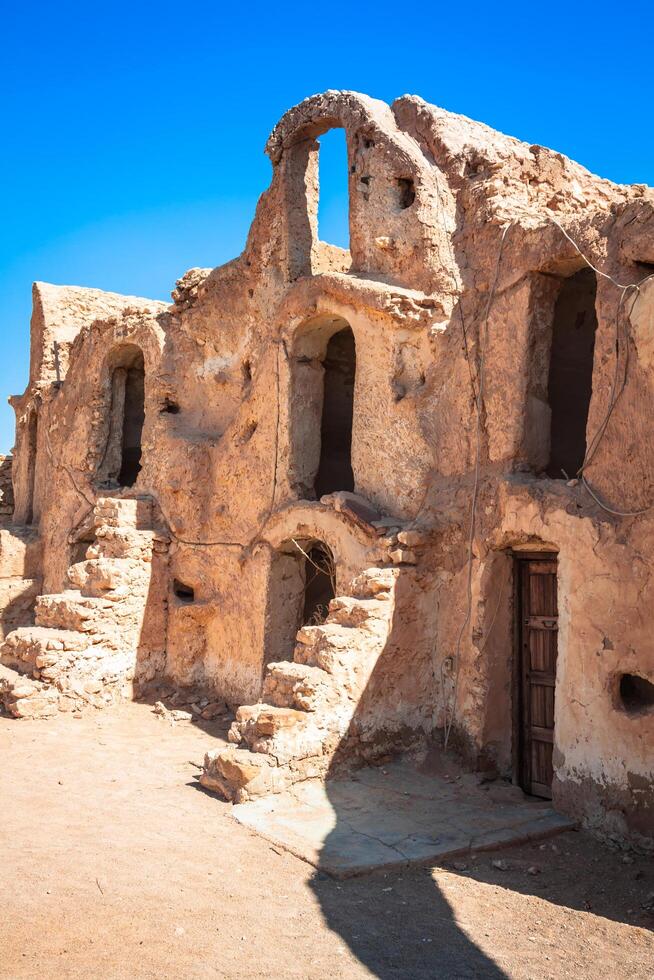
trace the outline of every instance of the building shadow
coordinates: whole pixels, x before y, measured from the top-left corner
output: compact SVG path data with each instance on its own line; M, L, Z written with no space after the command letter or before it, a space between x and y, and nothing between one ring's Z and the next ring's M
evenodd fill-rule
M378 873L364 877L337 881L320 871L311 879L311 888L320 906L327 925L347 946L372 975L383 980L435 978L504 978L508 975L472 941L457 922L452 908L440 891L428 870L404 876Z
M422 978L504 978L505 972L469 938L428 870L414 871L407 875L378 871L364 877L335 880L326 872L327 857L349 826L351 818L337 790L339 777L344 771L343 759L358 756L363 763L391 749L416 744L416 734L404 722L406 699L420 690L425 701L424 722L431 716L435 692L431 645L423 639L430 635L429 624L425 627L412 569L405 568L396 582L394 611L387 641L356 707L348 729L334 757L326 783L326 792L335 816L335 826L323 843L321 858L326 866L311 879L311 886L328 925L373 975L384 980L401 977ZM379 733L380 709L388 728ZM416 643L412 645L409 634L415 630Z

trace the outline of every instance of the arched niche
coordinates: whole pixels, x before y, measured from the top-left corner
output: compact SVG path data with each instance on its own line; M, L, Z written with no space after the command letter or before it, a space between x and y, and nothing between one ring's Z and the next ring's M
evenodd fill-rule
M294 490L301 499L315 499L338 490L353 491L355 483L352 465L352 438L355 403L356 371L356 341L350 324L342 316L323 314L304 323L296 332L292 343L289 404L291 449L290 478Z
M98 473L99 480L130 488L135 484L142 467L142 435L145 416L145 370L144 357L141 348L134 344L125 344L113 349L106 359L107 384L109 395L106 444Z

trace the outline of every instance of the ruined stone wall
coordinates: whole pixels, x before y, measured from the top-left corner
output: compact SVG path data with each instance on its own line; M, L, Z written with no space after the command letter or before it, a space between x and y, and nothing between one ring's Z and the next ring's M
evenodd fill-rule
M13 457L10 455L6 456L0 456L0 521L3 521L12 516L14 509L14 499L12 479L12 467Z
M624 285L642 280L653 258L654 196L647 188L613 186L552 151L528 146L408 96L389 106L352 93L328 92L287 112L270 137L273 182L261 197L243 255L216 270L192 270L178 282L172 305L41 286L36 293L30 387L14 404L18 421L14 478L18 522L39 525L44 592L63 590L97 497L152 495L158 520L170 537L167 601L159 595L148 616L167 631L167 677L179 684L203 684L233 703L259 699L274 611L269 602L275 554L294 540L321 540L333 550L339 596L364 569L391 562L398 570L388 637L357 702L349 735L367 743L439 730L454 711L453 736L475 761L510 774L514 755L512 680L514 667L512 547L551 548L558 552L560 621L556 706L555 796L560 805L608 831L651 837L653 714L626 712L616 698L616 678L626 670L654 680L654 653L648 635L652 602L651 516L617 517L600 508L584 487L545 477L549 448L548 376L554 311L562 282L586 264L559 223L597 267ZM624 386L585 475L602 499L617 510L638 511L654 503L651 348L653 287L626 294L599 275L589 438L603 426L615 383L616 329ZM356 491L373 510L364 521L331 500L308 500L319 453L323 357L331 333L345 323L355 335L356 365L351 461ZM141 350L146 370L142 470L134 486L120 490L111 479L112 371L128 345ZM335 126L344 126L349 147L350 251L339 250L317 241L317 136ZM475 523L469 569L471 502L475 500ZM467 611L468 574L473 598Z

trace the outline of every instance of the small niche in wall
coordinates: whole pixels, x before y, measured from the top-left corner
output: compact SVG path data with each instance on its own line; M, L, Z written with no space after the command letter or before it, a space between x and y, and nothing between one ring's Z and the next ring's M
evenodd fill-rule
M414 202L416 197L414 180L411 178L397 178L398 198L398 202L400 210L404 210L410 207Z
M170 398L166 397L160 410L161 414L170 414L174 415L179 414L180 410L179 404Z
M627 714L636 715L654 712L654 684L640 675L625 673L620 676L618 689L620 706Z
M177 599L184 603L193 603L195 600L195 593L194 588L184 583L177 579L173 579L173 593Z

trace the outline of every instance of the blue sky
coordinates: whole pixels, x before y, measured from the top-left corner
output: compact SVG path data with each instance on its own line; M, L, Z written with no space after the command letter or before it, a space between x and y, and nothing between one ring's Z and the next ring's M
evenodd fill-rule
M598 3L502 4L373 3L287 4L150 3L116 0L112 4L61 3L7 4L3 13L0 81L3 94L0 248L0 452L13 445L13 415L4 397L23 391L27 377L31 281L39 279L167 299L176 279L190 266L216 266L241 251L258 196L268 184L271 170L262 150L270 129L287 108L309 95L328 88L355 89L389 101L407 92L483 121L511 135L560 150L601 175L623 182L654 183L652 7L636 1L625 8ZM323 178L320 218L324 237L336 242L342 234L345 183L340 172ZM338 145L329 151L338 160Z

